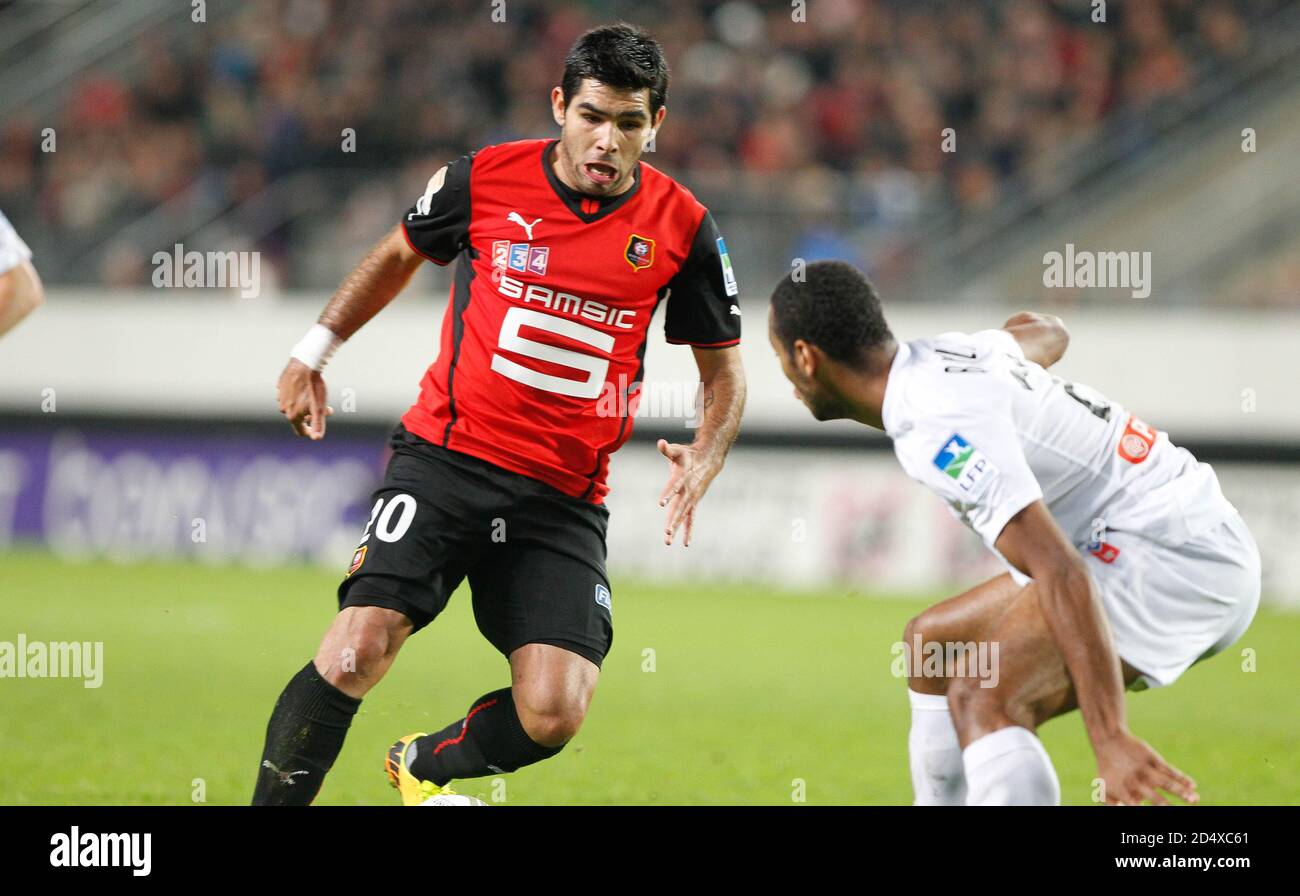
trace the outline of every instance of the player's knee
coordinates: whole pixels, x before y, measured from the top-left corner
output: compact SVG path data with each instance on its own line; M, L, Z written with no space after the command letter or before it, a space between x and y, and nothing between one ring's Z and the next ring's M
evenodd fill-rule
M572 714L529 714L526 719L522 719L525 730L533 741L545 747L561 747L575 736L581 725L581 716Z
M909 689L921 693L941 695L946 694L948 682L940 670L939 674L926 674L934 671L924 664L924 645L927 640L927 633L934 627L931 611L927 610L909 620L905 626L903 634L904 656L907 661L906 668Z
M909 620L904 629L904 642L910 650L923 649L925 644L932 640L942 640L952 628L951 622L945 619L943 611L938 606L928 608Z
M903 643L911 650L917 636L921 633L923 628L922 621L924 613L917 616L913 617L906 623L903 634Z
M576 735L586 715L586 701L560 695L526 694L522 700L516 695L516 709L524 730L533 741L547 747L556 747L564 745Z

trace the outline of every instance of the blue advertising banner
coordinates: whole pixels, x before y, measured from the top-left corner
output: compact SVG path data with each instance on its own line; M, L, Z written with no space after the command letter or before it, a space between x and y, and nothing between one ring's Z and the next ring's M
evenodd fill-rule
M98 421L55 419L53 415L45 419L0 421L0 547L13 542L40 542L63 556L117 559L182 557L202 561L268 565L296 559L344 566L365 522L368 495L381 480L388 451L384 428L366 427L364 434L335 426L320 443L296 438L284 426L218 426L196 423Z

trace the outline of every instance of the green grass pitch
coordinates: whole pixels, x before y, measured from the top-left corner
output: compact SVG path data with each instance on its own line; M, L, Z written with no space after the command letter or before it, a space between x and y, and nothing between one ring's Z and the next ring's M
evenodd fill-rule
M504 778L504 794L489 778L460 782L459 790L508 804L796 804L801 789L807 804L906 804L911 797L906 758L908 715L904 681L890 676L891 647L925 599L871 599L844 593L791 594L761 587L639 585L613 576L616 634L586 726L559 757ZM306 567L254 571L183 564L70 564L31 550L0 555L0 639L104 641L104 680L98 690L71 679L0 679L0 804L192 804L201 790L207 804L243 804L249 799L269 710L286 680L310 658L334 611L336 577ZM1194 668L1171 688L1129 695L1130 727L1198 781L1205 804L1300 804L1300 695L1300 616L1264 610L1238 646ZM444 616L409 642L389 677L367 698L317 802L321 805L397 805L381 768L384 750L398 735L437 728L461 717L475 697L508 683L507 664L478 634L463 589ZM1065 803L1087 804L1095 768L1078 713L1044 725L1042 737L1058 768ZM1256 671L1243 671L1241 649L1255 650Z

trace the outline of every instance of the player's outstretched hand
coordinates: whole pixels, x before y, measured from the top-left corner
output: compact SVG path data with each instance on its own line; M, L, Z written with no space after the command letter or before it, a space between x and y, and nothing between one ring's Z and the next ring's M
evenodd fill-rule
M295 358L291 358L278 380L277 393L280 412L285 416L296 434L317 441L325 437L326 418L334 412L326 403L326 386L320 373L311 369Z
M1191 805L1200 801L1195 782L1188 776L1167 762L1149 745L1125 731L1097 747L1098 771L1104 783L1104 802L1108 805L1140 805L1147 800L1154 805L1170 805L1161 791L1173 794Z
M693 516L695 508L722 465L704 459L699 449L689 445L670 443L663 439L658 439L657 448L670 462L669 478L659 502L661 507L667 506L665 534L665 545L671 545L679 527L685 524L684 546L689 547L693 526Z

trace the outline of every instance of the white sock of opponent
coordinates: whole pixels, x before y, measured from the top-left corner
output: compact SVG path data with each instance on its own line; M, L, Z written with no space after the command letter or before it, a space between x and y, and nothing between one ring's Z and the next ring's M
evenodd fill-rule
M967 792L961 749L945 696L918 693L909 689L912 719L908 742L910 764L915 798L914 805L965 805Z
M968 745L962 755L968 789L967 805L1060 805L1059 781L1045 748L1033 733L1022 727L1007 727L979 738Z

